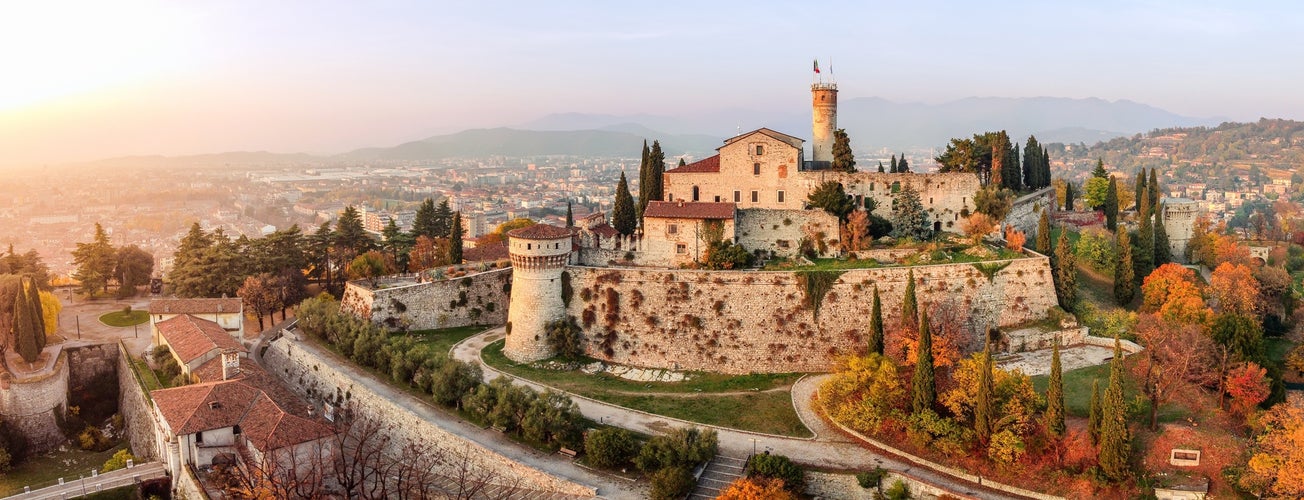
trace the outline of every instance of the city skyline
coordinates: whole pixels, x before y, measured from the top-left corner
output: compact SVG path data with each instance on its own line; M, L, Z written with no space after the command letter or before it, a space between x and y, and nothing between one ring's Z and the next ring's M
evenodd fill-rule
M247 2L208 4L133 2L109 5L64 3L5 6L0 38L11 50L3 56L16 78L0 84L0 166L26 166L138 154L190 154L242 150L331 154L366 146L388 145L470 128L516 125L555 112L682 115L702 110L801 109L813 59L836 72L844 97L880 97L899 102L939 103L972 96L1097 98L1140 102L1186 116L1246 121L1263 117L1304 118L1304 98L1292 91L1304 69L1289 63L1303 18L1290 3L1230 7L1211 4L1108 3L1085 6L1047 6L1020 2L989 9L937 2L919 5L833 5L820 10L780 3L667 4L651 9L577 3L497 6L389 3L361 8L342 2L263 5Z

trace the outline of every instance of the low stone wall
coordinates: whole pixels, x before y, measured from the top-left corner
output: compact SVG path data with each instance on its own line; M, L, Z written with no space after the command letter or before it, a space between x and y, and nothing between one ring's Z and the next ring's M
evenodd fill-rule
M861 250L853 252L857 259L864 260L874 260L881 263L894 263L920 252L918 248L885 248L881 249Z
M467 276L423 283L417 283L374 290L367 286L354 282L347 283L341 302L342 310L390 328L406 328L412 330L422 330L484 324L502 324L506 322L512 270L508 268L477 273Z
M27 438L31 453L38 454L49 450L64 442L66 438L58 425L58 419L67 407L68 383L69 375L68 354L59 346L49 348L57 357L53 368L38 375L24 378L12 378L6 385L0 385L0 415L4 416L6 423L13 426Z
M1047 349L1052 348L1057 337L1061 346L1069 346L1083 343L1087 333L1087 327L1079 327L1066 329L1046 331L1035 329L1025 329L1017 330L1006 333L1007 353L1015 353Z
M979 334L992 325L1004 327L1043 319L1056 302L1048 260L1040 255L1026 258L977 264L950 264L849 270L838 276L818 302L818 315L808 301L800 272L649 270L568 266L574 291L565 312L579 321L585 334L587 354L596 358L624 365L681 370L703 370L727 373L828 371L837 356L864 350L874 285L879 287L886 324L896 323L908 275L913 269L920 306L946 302L968 316Z
M841 500L873 500L880 488L862 488L854 475L807 471L805 475L806 484L805 493L816 499ZM898 481L904 482L910 492L910 498L923 499L944 497L960 499L972 499L976 497L956 493L926 482L893 472L888 472L883 477L881 483L883 490L889 489Z
M422 418L397 402L382 398L334 367L339 361L316 353L317 348L296 342L288 337L282 337L271 344L262 359L268 371L277 375L290 387L313 403L320 403L323 399L342 400L354 410L356 415L374 419L387 425L390 451L396 452L410 443L425 449L444 450L466 456L476 469L485 468L496 471L498 478L506 484L519 480L522 488L582 496L594 496L597 490L546 473L516 462L471 440L458 435Z
M126 427L126 432L132 451L138 462L144 462L160 458L162 454L154 430L155 425L151 399L145 390L139 374L134 370L126 346L118 343L117 369L119 413L123 416Z
M1113 349L1115 340L1116 339L1089 335L1088 333L1083 340L1084 344ZM1120 339L1119 341L1122 351L1129 355L1137 353L1144 349L1137 344L1128 340L1124 340Z

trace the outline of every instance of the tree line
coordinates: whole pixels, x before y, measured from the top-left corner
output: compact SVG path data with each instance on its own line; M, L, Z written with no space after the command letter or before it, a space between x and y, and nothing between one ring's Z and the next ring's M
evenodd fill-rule
M76 268L72 277L78 281L81 292L91 298L100 293L108 293L109 285L117 285L116 298L124 298L134 296L138 288L149 283L154 271L154 259L153 255L134 244L115 248L111 243L105 229L97 221L91 242L78 243L72 254Z

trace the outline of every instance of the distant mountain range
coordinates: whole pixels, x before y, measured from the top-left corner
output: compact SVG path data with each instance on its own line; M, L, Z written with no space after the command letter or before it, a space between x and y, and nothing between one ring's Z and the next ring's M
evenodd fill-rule
M809 139L811 132L810 111L792 106L780 111L729 109L701 112L686 116L565 113L552 114L508 128L475 129L408 142L394 146L364 148L332 156L254 152L224 153L171 158L147 156L119 158L95 163L130 163L145 166L153 163L218 165L225 164L287 164L310 162L389 160L433 160L456 157L566 155L638 157L643 140L658 139L669 156L687 153L704 156L712 153L725 137L763 127ZM1137 102L1043 97L1027 98L967 98L940 104L898 103L875 97L843 99L839 104L838 125L848 131L856 150L941 148L953 137L966 137L979 132L1004 129L1019 140L1033 133L1043 142L1094 143L1160 128L1218 125L1221 119L1186 117Z

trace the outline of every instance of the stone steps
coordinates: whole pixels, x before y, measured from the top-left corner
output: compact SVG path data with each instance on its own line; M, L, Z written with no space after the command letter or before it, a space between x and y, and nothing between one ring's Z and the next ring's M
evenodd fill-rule
M746 459L723 456L715 456L707 465L700 476L696 488L689 496L688 500L713 500L734 481L742 477L746 462Z

